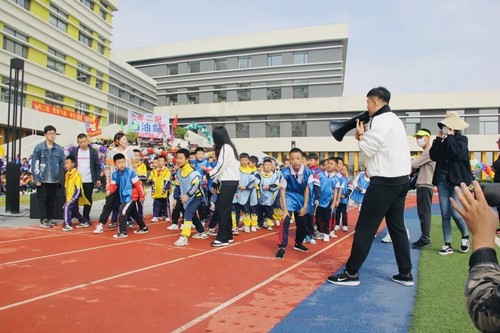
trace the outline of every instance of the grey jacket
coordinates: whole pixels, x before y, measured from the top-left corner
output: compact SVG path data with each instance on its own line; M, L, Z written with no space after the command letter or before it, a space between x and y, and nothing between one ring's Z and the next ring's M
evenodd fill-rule
M420 169L416 184L417 187L423 186L426 187L433 188L433 183L432 185L433 178L436 162L431 160L429 153L431 145L427 149L423 150L422 155L416 158L411 161L411 165L412 169Z

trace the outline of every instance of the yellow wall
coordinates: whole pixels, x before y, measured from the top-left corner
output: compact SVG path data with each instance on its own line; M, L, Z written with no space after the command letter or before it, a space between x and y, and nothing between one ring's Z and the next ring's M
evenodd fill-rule
M50 5L50 0L40 0L39 2L31 1L30 9L31 13L36 16L44 20L44 21L48 21L49 19L49 10L48 8ZM42 4L46 5L47 7L44 7Z
M45 99L43 98L32 96L35 95L45 96L45 90L42 88L30 84L26 84L26 91L27 99L29 104L25 105L28 107L31 107L31 101L35 101L44 103Z
M48 66L47 65L47 56L46 54L48 47L46 44L32 37L29 37L29 43L34 47L30 47L28 53L28 59L44 67Z
M67 31L68 35L72 37L77 40L78 40L79 36L79 21L74 17L70 15L69 14L68 21L74 24L68 24L68 28Z

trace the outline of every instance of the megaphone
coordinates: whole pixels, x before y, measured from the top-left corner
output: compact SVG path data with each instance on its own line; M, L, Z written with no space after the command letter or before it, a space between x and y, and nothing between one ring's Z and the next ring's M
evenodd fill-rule
M329 124L330 130L332 135L337 141L341 142L343 139L346 133L355 128L356 128L356 124L357 120L366 123L370 122L370 117L367 111L365 111L350 119L346 121L331 120Z

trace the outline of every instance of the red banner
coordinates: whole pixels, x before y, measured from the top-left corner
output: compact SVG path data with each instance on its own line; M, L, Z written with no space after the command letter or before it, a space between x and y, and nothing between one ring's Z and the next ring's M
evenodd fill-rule
M102 130L99 126L99 117L96 115L94 115L92 120L90 116L73 111L50 105L35 101L32 101L32 109L46 113L67 118L86 123L87 132L91 136L97 136L102 134Z

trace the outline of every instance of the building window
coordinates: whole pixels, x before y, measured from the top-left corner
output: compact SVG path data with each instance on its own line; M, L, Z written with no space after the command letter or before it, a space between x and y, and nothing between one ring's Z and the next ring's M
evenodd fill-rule
M178 102L178 95L176 94L171 94L173 95L168 95L167 98L167 105L176 105Z
M249 89L250 85L249 83L241 83L243 84L238 84L238 87L241 88L248 88L246 89L238 89L237 91L237 95L238 101L250 101L251 99L251 90Z
M170 64L168 65L167 66L167 75L178 75L178 64Z
M51 48L48 48L47 54L48 52L47 67L50 69L60 73L64 73L65 71L65 63L59 60L61 60L65 61L65 55L62 53Z
M105 9L104 8L100 8L99 10L99 14L102 19L106 20L107 16L107 13Z
M81 63L78 63L77 66L77 74L76 78L77 80L86 84L90 84L90 67Z
M199 93L189 93L187 94L188 104L199 104Z
M309 53L305 52L296 52L293 54L293 58L294 64L305 64L309 62Z
M498 134L499 126L498 124L499 118L498 116L480 116L479 119L479 134ZM483 109L479 110L479 115L498 115L498 109Z
M13 0L13 2L29 11L30 9L30 0Z
M64 32L67 32L67 25L68 15L57 7L51 3L50 6L49 22L55 27Z
M308 80L295 80L294 82L295 86L293 88L293 98L308 98L308 85L307 87Z
M105 53L106 45L105 47L105 42L106 42L105 38L99 35L98 38L98 45L97 43L98 52L104 55Z
M246 121L249 119L245 118L243 118L240 117L235 119L239 121L244 121L236 123L236 138L248 138L250 137L249 128L249 123Z
M225 89L227 87L225 86L214 86L214 89L217 91L214 91L214 103L226 102L227 100L227 91L221 89Z
M189 73L196 73L200 72L200 62L189 62L188 65Z
M228 68L228 60L226 59L219 59L215 60L215 65L214 69L217 71L223 70L227 70Z
M265 136L268 137L280 137L280 122L278 121L270 121L265 123L266 128L265 131L266 131ZM278 116L269 116L265 118L268 120L277 120L281 118Z
M81 3L88 8L93 11L94 11L94 2L89 0L80 0Z
M104 77L103 73L97 72L96 84L95 87L100 90L103 90L103 77Z
M268 55L268 66L278 66L282 65L282 55Z
M89 110L89 104L78 101L75 101L75 111L79 113L83 114Z
M267 88L267 99L270 100L277 99L281 99L282 97L282 88L280 87L270 87L272 88Z
M44 103L50 105L61 108L63 107L62 101L63 103L63 96L50 91L46 91L45 93L45 97L47 98ZM57 101L61 103L54 102Z
M420 128L421 126L421 122L420 118L421 114L420 112L406 112L405 128L408 135L416 133Z
M135 93L136 95L136 91L135 89L131 89L131 93L129 95L129 102L131 103L135 103L136 98Z
M24 58L27 58L28 52L28 46L21 43L22 42L28 43L28 37L6 26L4 28L3 49ZM11 35L14 38L10 38ZM9 37L6 35L10 35Z
M292 121L292 137L306 137L307 135L307 123L306 118L308 118L304 115L292 115L292 119L299 119L295 121Z
M9 91L9 87L10 81L9 77L8 77L3 76L2 79L1 83L2 83L0 100L8 104L10 95ZM18 98L18 102L22 100L22 104L25 108L26 104L26 94L20 94L21 90L21 86L19 84L18 91L19 93ZM13 100L14 96L12 94L11 100L12 98L11 102L14 103L15 101ZM15 87L13 85L11 91L14 91ZM26 91L26 83L24 86L24 91Z
M238 60L238 68L242 69L245 68L251 68L252 66L252 58L250 57L240 57Z
M90 47L92 47L92 41L93 31L84 25L80 23L79 40L80 42Z

